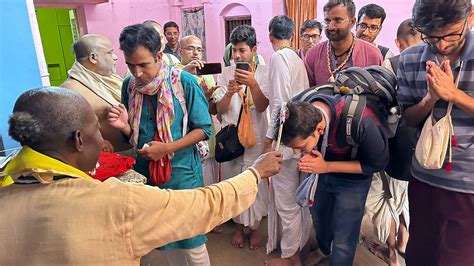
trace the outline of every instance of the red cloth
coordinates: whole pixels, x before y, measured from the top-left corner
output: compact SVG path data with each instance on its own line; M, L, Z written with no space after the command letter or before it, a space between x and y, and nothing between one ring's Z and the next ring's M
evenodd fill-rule
M156 161L150 160L149 163L149 167L150 179L151 183L157 185L161 185L165 184L169 181L172 169L170 160L169 159L169 155L164 155L161 159ZM159 134L156 134L154 140L155 141L162 142L162 141L158 135Z
M98 180L103 181L107 179L121 174L131 169L135 163L135 159L114 153L106 152L101 152L98 162L99 166L93 175L91 175L93 178Z

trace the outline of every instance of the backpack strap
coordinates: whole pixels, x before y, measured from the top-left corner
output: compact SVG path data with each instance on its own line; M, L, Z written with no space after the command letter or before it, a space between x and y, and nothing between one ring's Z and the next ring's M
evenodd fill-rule
M382 56L384 60L389 50L389 48L379 45L377 47L380 51L382 55Z
M400 55L399 55L389 58L389 61L391 65L393 71L396 76L397 72L397 71L399 64Z
M348 144L352 147L351 155L351 159L355 159L357 154L359 137L358 135L359 133L360 125L365 107L366 107L367 101L366 97L363 95L354 94L347 97L346 102L343 109L341 115L346 118L343 126L345 134L345 139Z
M188 113L186 104L185 95L184 89L180 79L181 77L182 70L180 69L174 69L176 68L170 66L169 69L170 73L175 70L178 70L178 78L176 83L172 85L171 78L171 73L168 78L168 82L169 84L172 88L173 93L177 99L182 109L183 113L182 133L182 137L186 136L188 124Z

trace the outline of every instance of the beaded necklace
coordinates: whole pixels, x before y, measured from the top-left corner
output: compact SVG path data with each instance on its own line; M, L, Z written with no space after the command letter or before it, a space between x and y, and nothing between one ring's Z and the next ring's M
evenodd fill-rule
M334 82L335 81L334 74L335 74L341 70L348 62L352 55L353 49L355 45L355 38L353 35L353 38L351 46L347 54L347 56L343 62L333 70L332 71L330 56L331 50L331 46L332 48L330 41L328 42L327 49L327 64L328 70L330 74L330 78L329 80L330 82ZM342 55L346 54L346 52L345 51Z

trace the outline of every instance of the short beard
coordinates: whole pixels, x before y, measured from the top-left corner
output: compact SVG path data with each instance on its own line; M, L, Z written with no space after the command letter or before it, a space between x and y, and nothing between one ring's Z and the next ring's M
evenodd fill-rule
M344 31L340 29L338 29L334 30L335 34L330 34L328 30L326 28L325 33L327 38L331 41L340 41L345 39L350 33L350 31Z

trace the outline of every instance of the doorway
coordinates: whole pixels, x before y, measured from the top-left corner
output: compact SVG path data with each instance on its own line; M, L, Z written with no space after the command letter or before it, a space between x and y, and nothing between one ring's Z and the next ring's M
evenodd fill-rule
M79 35L76 16L74 9L58 8L36 8L35 10L37 19L44 53L49 74L50 84L53 86L60 86L68 77L67 72L71 67L75 61L75 57L72 50L72 44L78 39Z

